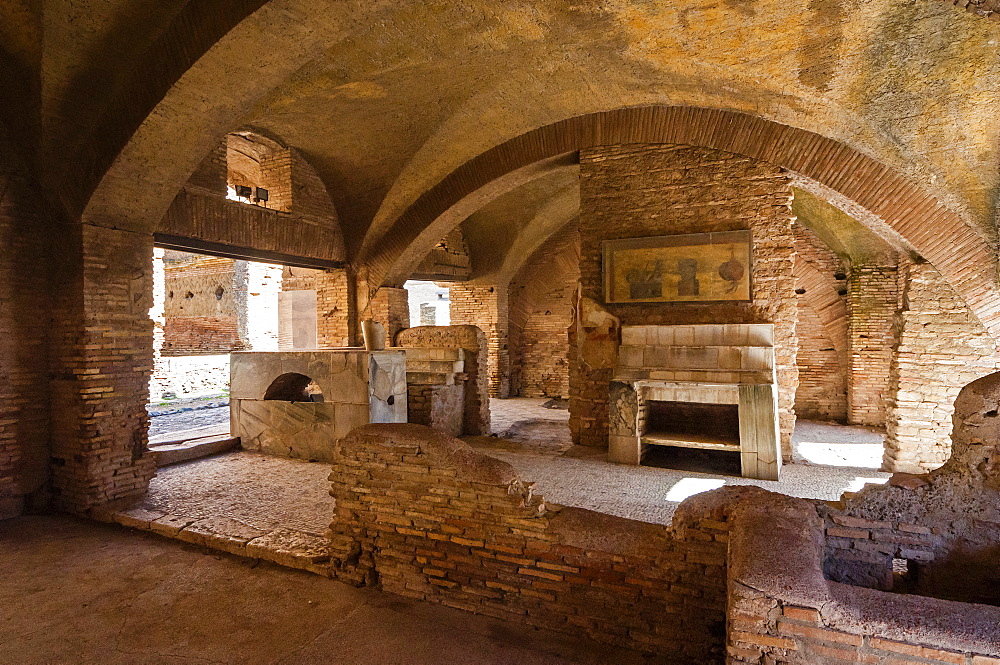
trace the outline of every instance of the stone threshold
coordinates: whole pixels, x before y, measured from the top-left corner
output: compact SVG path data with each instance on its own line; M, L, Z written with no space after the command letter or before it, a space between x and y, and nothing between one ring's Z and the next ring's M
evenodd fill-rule
M90 509L89 516L98 521L118 524L126 527L155 533L162 536L238 556L272 562L285 567L307 571L329 578L332 574L328 536L282 527L268 531L259 529L229 517L191 517L169 514L140 507L121 508L103 507Z

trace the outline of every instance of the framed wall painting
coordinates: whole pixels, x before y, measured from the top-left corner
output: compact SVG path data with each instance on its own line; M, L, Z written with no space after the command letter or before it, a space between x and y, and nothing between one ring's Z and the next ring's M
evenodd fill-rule
M603 270L605 303L612 303L751 301L751 270L752 240L750 230L610 240L603 242Z

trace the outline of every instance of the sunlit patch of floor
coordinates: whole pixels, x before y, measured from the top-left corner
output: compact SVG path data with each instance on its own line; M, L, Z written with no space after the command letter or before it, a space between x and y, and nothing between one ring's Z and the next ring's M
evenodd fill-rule
M512 433L516 441L495 437L493 446L484 436L474 442L478 450L511 463L523 480L536 483L536 490L549 501L649 522L669 524L679 503L690 496L726 485L753 485L796 497L836 501L846 492L855 492L867 484L886 483L890 475L877 470L881 463L882 434L871 429L801 420L793 439L796 451L796 463L783 466L781 481L754 480L734 475L648 466L629 466L610 463L603 452L576 446L558 453L550 440L555 437L560 423L567 427L562 437L569 437L566 410L548 410L541 407L545 399L491 400L496 433ZM523 438L527 429L516 426L522 420L531 420L536 431L545 432L546 441L536 446ZM537 423L546 418L553 426L544 429Z

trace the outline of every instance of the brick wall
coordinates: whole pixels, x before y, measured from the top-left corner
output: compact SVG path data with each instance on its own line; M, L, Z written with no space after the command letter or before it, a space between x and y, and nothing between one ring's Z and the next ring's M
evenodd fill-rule
M579 231L575 224L559 231L532 255L512 280L509 289L509 315L510 394L523 397L569 397L569 349L568 330L571 325L576 292L579 284Z
M849 321L847 299L847 269L838 256L826 246L816 234L796 223L793 227L796 251L794 269L798 314L796 332L798 339L797 365L799 370L799 382L795 394L795 411L797 416L811 419L845 421L847 414L847 371L849 350L848 337Z
M892 559L896 557L927 561L939 540L926 525L904 522L897 517L889 521L856 518L810 502L769 494L730 509L729 598L727 617L728 645L726 662L730 665L780 663L818 665L844 665L848 663L907 665L927 664L994 665L1000 661L994 630L1000 613L993 607L927 598L907 593L887 593L878 589L892 586ZM876 489L873 494L904 491L897 488ZM893 500L888 512L895 512L899 502Z
M904 266L906 281L903 309L899 316L899 341L889 374L890 393L887 407L885 469L894 471L921 472L938 467L948 459L951 451L951 433L955 399L963 386L1000 368L1000 357L996 342L936 269L929 264L908 264Z
M320 347L333 348L348 346L356 344L357 334L354 328L354 301L352 291L352 280L348 269L331 269L315 273L313 284L317 294L317 338Z
M42 492L48 473L49 456L48 345L50 322L49 270L52 218L46 214L25 170L14 160L12 151L0 127L0 248L0 343L0 449L0 519L20 513L27 503L42 504Z
M226 141L222 141L202 162L173 202L157 230L163 233L300 256L340 261L346 258L343 238L335 208L324 185L312 168L295 150L282 148L283 156L274 157L269 168L286 184L271 184L273 192L267 208L225 199L228 176Z
M428 254L416 269L410 279L421 280L443 280L468 279L471 274L471 262L460 226L455 228L444 237Z
M234 260L200 255L165 252L164 339L161 352L163 356L206 355L226 353L243 348L239 338L234 285Z
M452 385L407 383L407 422L424 425L452 436L459 436L463 435L464 415L464 385L461 380Z
M403 288L381 287L369 303L367 318L371 318L380 323L385 327L387 338L387 345L392 346L395 342L397 333L410 327L409 314L409 307L407 291Z
M581 151L581 295L603 303L601 261L602 241L610 239L745 229L751 229L755 255L752 268L753 302L747 303L606 305L608 311L626 325L696 323L774 323L780 424L784 453L790 454L790 438L794 423L794 397L797 384L795 323L797 314L792 268L794 250L791 207L792 192L788 177L778 167L724 152L687 146L663 145L624 145L593 148ZM579 374L579 398L571 400L571 416L574 420L593 419L593 427L574 427L582 444L606 446L608 385L612 370L583 371Z
M393 593L654 653L670 663L718 662L723 655L727 525L723 503L689 504L678 511L673 528L548 504L517 478L509 464L477 453L462 442L417 425L367 425L355 430L339 444L331 478L336 505L331 547L336 577L354 583L375 582Z
M851 267L849 283L849 354L848 423L881 426L886 424L886 403L889 393L889 378L894 346L896 345L896 318L900 303L899 275L897 265L887 266L856 265Z
M847 414L847 374L836 348L827 331L815 310L806 302L800 299L798 305L798 318L796 330L799 340L797 359L799 381L795 394L795 412L797 417L810 419L844 421Z
M65 258L55 271L55 305L60 314L53 327L52 361L53 379L50 383L52 442L51 459L53 499L57 507L77 513L114 500L143 495L156 467L146 448L148 418L145 409L153 363L153 323L148 314L152 304L153 236L88 225L72 227L58 249Z
M464 372L467 376L463 388L464 409L462 431L468 435L487 435L491 433L490 418L487 342L485 333L477 327L469 325L452 325L448 326L419 326L402 331L397 335L396 344L401 347L464 349Z
M450 307L450 320L453 325L475 325L486 334L488 344L489 374L489 390L492 397L508 397L510 393L509 376L510 372L508 340L509 320L508 286L455 283L449 287Z

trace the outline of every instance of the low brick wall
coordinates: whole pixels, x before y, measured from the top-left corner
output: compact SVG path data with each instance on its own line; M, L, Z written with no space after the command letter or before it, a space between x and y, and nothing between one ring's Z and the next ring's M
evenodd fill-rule
M846 663L996 665L1000 662L1000 641L995 631L1000 619L1000 608L892 593L837 583L824 577L825 534L842 541L866 542L890 552L895 546L887 536L890 531L904 532L899 526L864 524L854 521L823 521L812 502L764 492L757 500L743 502L732 510L730 543L727 664L732 665L779 663L810 665L842 665Z
M335 577L355 583L376 583L394 593L657 654L674 663L717 663L722 659L726 590L727 506L747 488L734 488L688 501L678 511L672 528L549 504L518 479L509 464L473 451L465 443L418 425L400 425L370 425L356 429L340 443L331 478L336 505L331 552Z

